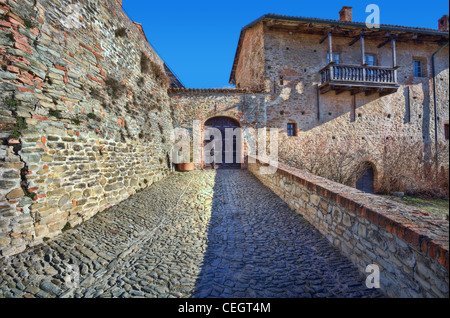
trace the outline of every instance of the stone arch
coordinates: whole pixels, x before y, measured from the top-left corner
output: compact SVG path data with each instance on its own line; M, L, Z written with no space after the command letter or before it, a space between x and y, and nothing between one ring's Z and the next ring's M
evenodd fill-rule
M373 194L377 192L378 188L378 171L375 164L370 161L364 161L361 165L361 169L360 174L357 178L355 187L359 190L364 192Z

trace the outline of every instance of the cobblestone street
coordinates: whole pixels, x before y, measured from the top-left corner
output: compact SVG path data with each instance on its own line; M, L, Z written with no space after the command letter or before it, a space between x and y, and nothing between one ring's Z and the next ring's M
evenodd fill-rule
M75 229L69 230L57 238L23 253L0 261L0 297L231 297L280 297L383 297L378 292L367 289L357 269L322 237L315 229L247 171L237 170L219 170L174 175L106 211L102 212Z

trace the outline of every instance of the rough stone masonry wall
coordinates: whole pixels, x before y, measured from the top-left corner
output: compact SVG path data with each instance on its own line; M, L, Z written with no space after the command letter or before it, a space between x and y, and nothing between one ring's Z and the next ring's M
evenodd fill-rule
M301 132L307 132L318 126L323 126L329 122L334 126L326 129L340 128L341 134L352 135L356 132L360 136L380 135L383 131L395 129L400 133L418 138L434 136L434 113L432 97L432 69L431 54L441 47L438 43L419 43L398 42L397 47L398 81L401 86L397 93L381 98L376 94L371 96L357 95L357 117L352 126L350 118L352 98L348 91L337 96L333 91L320 96L320 119L317 119L317 96L316 87L320 80L319 71L327 65L327 46L319 43L321 36L295 34L290 36L288 33L271 31L265 34L265 42L266 86L273 91L273 78L285 77L283 85L276 84L277 95L283 90L287 100L270 110L269 125L284 127L288 120L296 121ZM449 102L448 104L449 91L448 87L449 71L448 48L436 56L438 111L440 140L444 137L443 125L448 118ZM360 65L361 54L358 46L349 47L347 39L336 38L333 42L333 51L341 54L341 64ZM390 47L377 48L378 41L366 41L366 52L377 56L377 65L388 67L392 65L392 55ZM424 77L413 77L413 58L422 58L424 63ZM411 89L410 100L410 121L406 121L408 101L405 92L407 88ZM284 115L280 115L280 111L284 111Z
M264 31L262 23L246 30L244 40L239 44L240 48L240 54L243 56L250 56L253 58L240 58L236 66L236 73L241 75L236 83L236 88L247 88L256 91L261 91L264 87L265 74L264 63L265 58L264 41Z
M434 108L432 92L432 67L431 56L441 45L433 43L397 42L398 78L400 87L397 93L382 97L377 94L370 96L361 93L356 96L356 111L352 114L352 97L349 91L338 95L332 91L317 97L317 85L320 81L319 70L327 65L327 44L319 44L320 36L296 34L290 35L286 32L269 31L265 36L266 86L270 87L273 79L283 75L283 85L277 82L275 96L284 96L281 100L267 109L268 127L282 128L280 147L280 157L290 164L301 166L302 159L310 155L306 144L313 143L318 147L325 145L329 147L345 147L360 155L355 162L368 161L372 163L383 180L383 172L388 170L385 149L395 143L404 147L408 144L419 143L424 154L418 165L433 158L434 142ZM447 48L436 56L438 115L438 136L442 149L441 164L448 169L448 143L444 137L444 125L449 120L449 65ZM332 51L341 53L341 63L359 65L361 60L359 45L349 46L347 39L334 38ZM379 49L376 41L371 41L369 37L365 42L367 53L376 55L378 65L390 67L392 63L392 55L390 45ZM425 76L420 78L413 76L413 58L423 58ZM297 137L287 137L286 128L288 123L296 123L299 130Z
M232 118L240 122L243 127L250 126L258 127L265 123L265 94L253 94L240 89L235 90L195 89L171 89L169 92L172 104L174 123L174 127L192 128L193 120L198 120L203 123L210 118L218 116L223 116Z
M256 94L248 92L244 90L234 89L170 89L169 93L172 105L174 128L184 128L192 133L194 120L200 121L202 126L210 118L221 116L232 118L239 122L242 129L264 127L265 117L265 94ZM243 140L244 158L246 154L246 140ZM202 168L202 165L197 165L197 168Z
M354 189L282 164L277 165L276 173L263 175L259 169L266 165L259 160L254 163L249 162L249 170L267 186L271 189L316 228L335 246L357 266L363 275L369 275L365 271L368 265L375 264L380 267L381 288L389 297L449 297L449 221L433 219L425 212L372 195L361 192Z
M353 96L348 92L337 95L332 91L317 97L317 86L320 81L319 71L327 65L327 45L318 43L322 36L265 30L263 40L264 50L262 54L244 49L252 43L261 43L261 34L246 33L243 42L239 65L252 65L255 70L243 67L236 68L236 81L241 84L240 88L251 88L250 82L259 83L261 69L265 72L265 89L268 94L265 105L266 126L280 129L279 155L281 159L293 166L304 167L308 160L322 156L314 150L341 148L351 149L356 158L349 170L353 171L360 162L369 162L376 168L380 179L384 179L384 172L389 170L389 153L386 149L399 147L421 147L423 152L414 164L419 165L433 157L434 143L434 108L432 92L432 69L431 56L441 45L434 43L397 42L397 57L399 66L398 77L401 86L397 93L382 97L377 94L368 96L363 93L356 96L356 111L352 114ZM448 169L448 142L444 137L444 126L449 121L449 88L448 47L436 56L438 115L438 136L441 149L440 164ZM342 63L359 65L361 61L359 45L348 46L349 39L334 37L333 42L333 51L341 53ZM379 49L378 42L366 38L366 53L376 54L378 65L390 67L392 63L392 53L389 45ZM413 58L422 58L425 66L425 76L421 78L413 77ZM297 123L298 133L295 137L287 137L287 123ZM410 171L403 170L406 175ZM260 56L265 57L262 62Z
M0 4L0 208L0 257L14 254L59 234L66 225L74 226L168 175L167 155L171 147L168 136L172 126L166 80L161 70L163 63L147 42L140 26L130 21L117 1L81 0L76 2L67 0L2 0Z

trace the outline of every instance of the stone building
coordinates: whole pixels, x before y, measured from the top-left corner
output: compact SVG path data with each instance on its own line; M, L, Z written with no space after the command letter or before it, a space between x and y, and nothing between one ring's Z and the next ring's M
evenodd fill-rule
M370 30L365 24L352 22L351 7L344 7L338 20L332 20L266 15L244 27L241 33L230 80L236 89L187 89L151 47L140 24L130 20L122 8L122 1L80 0L0 0L0 258L6 258L49 240L161 180L171 173L172 133L178 127L192 129L196 119L203 128L276 128L279 132L279 165L273 175L259 175L259 166L273 166L260 160L248 161L247 139L235 140L247 150L239 164L236 152L229 168L247 168L314 226L364 272L364 264L380 263L385 269L389 295L415 297L448 297L448 221L432 218L427 213L358 191L328 179L355 186L369 193L402 186L398 180L431 188L435 172L443 171L448 183L448 127L449 121L448 16L440 18L438 30L384 25ZM198 168L222 168L221 164L208 166L202 162ZM312 174L292 167L310 170Z
M187 125L194 119L206 120L215 116L227 116L239 121L242 126L276 128L280 130L279 159L293 166L303 168L339 182L357 186L370 192L389 190L389 183L396 183L400 177L391 180L392 170L409 170L433 166L438 159L437 169L448 169L449 80L448 59L448 14L439 20L439 26L437 30L385 25L370 30L365 23L352 22L352 7L343 7L338 20L281 16L272 14L265 15L244 27L241 33L229 83L237 85L235 91L173 89L169 92L174 110L181 122L174 125ZM402 152L405 158L422 153L421 158L391 165ZM401 185L390 185L391 190ZM410 185L418 180L409 180Z

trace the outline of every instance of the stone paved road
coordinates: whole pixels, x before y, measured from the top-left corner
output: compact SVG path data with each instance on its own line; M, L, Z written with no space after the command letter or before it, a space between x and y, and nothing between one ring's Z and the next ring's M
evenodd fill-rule
M290 210L288 206L247 171L225 170L177 174L151 187L55 239L24 253L0 261L0 297L231 297L280 297L383 297L376 292L366 289L356 268L324 239L302 218Z

